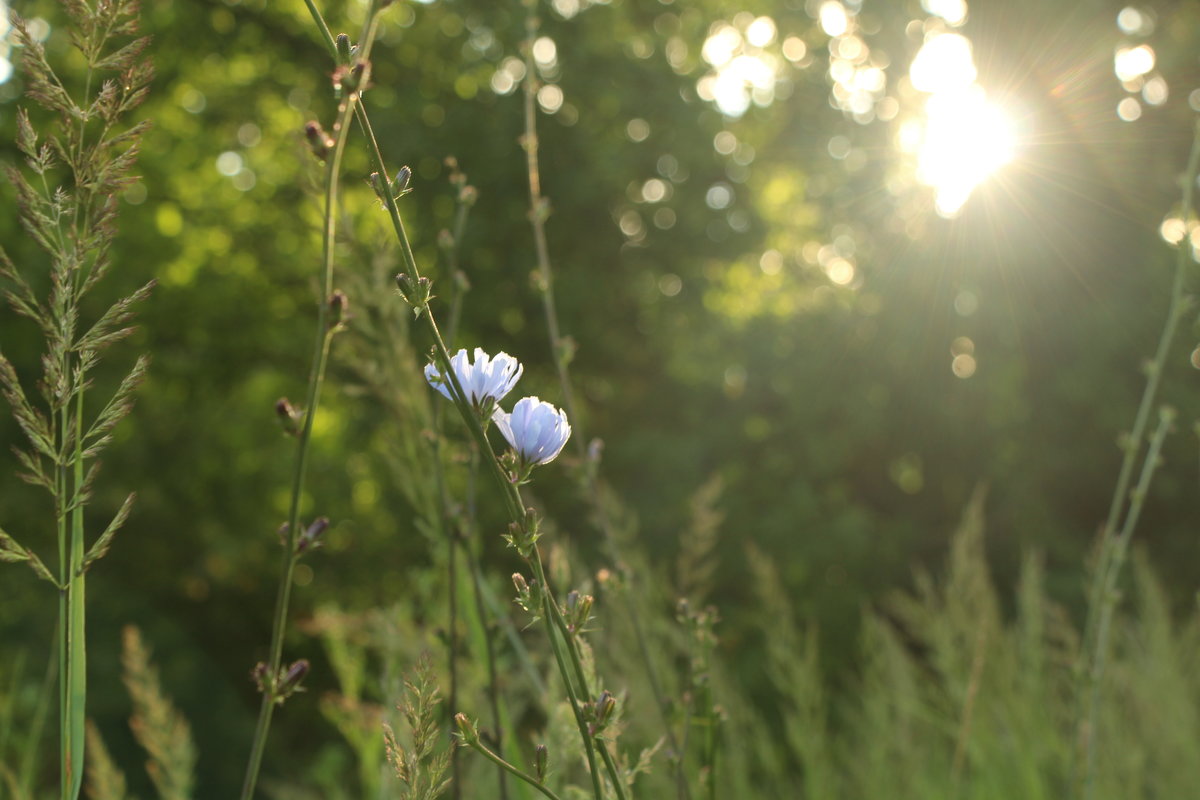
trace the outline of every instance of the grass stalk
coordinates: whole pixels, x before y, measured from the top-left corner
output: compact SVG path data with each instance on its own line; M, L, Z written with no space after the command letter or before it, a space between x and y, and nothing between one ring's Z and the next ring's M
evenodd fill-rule
M483 636L485 651L488 680L487 693L493 720L492 730L496 749L503 753L504 735L500 708L499 677L496 648L490 633L487 629L488 618L481 587L481 575L476 563L468 566L472 584L472 594L476 612L484 626ZM497 776L500 800L507 800L508 796L507 780L502 769ZM466 551L466 559L473 559L475 555ZM464 550L468 549L464 543Z
M440 373L447 378L451 397L480 451L501 488L509 516L514 523L523 524L525 517L524 508L518 487L509 479L487 437L482 422L466 400L466 395L450 363L450 357L444 340L431 308L426 306L418 309L418 317L422 319L434 344L435 362ZM571 682L571 675L556 637L556 618L562 620L538 558L533 561L543 588L546 627L560 672L569 695L587 754L596 800L604 798L596 765L592 737L587 731ZM384 190L382 198L395 232L405 266L413 281L419 281L422 277L393 192ZM383 186L390 187L391 181L365 110L358 107L357 118L368 138L372 160ZM311 0L305 0L310 12L321 29L328 47L331 41L326 25ZM344 139L344 129L349 113L356 111L348 106L335 150L339 158ZM573 656L577 659L572 648L568 647ZM242 800L250 800L244 793Z
M83 408L84 386L82 382L77 388L73 438L72 477L69 571L66 582L67 607L66 644L68 650L66 660L67 672L63 675L67 704L64 714L67 727L63 756L66 772L63 797L72 800L79 796L83 782L86 711L86 610L85 605L83 499L84 484L83 453Z
M1175 412L1165 406L1160 412L1159 424L1151 438L1137 486L1133 490L1128 514L1124 525L1113 545L1104 586L1097 625L1084 730L1087 736L1086 773L1084 796L1088 800L1095 796L1098 713L1100 705L1103 677L1107 661L1112 622L1120 597L1118 582L1121 570L1127 555L1128 547L1148 493L1153 475L1159 464L1161 447L1174 421Z
M542 618L568 698L584 747L589 766L589 772L596 800L603 800L604 795L596 762L593 737L588 730L587 723L582 714L582 702L587 702L587 685L579 659L568 639L563 638L571 655L580 687L578 693L572 684L573 678L564 658L559 638L558 609L545 574L540 554L535 547L533 557L529 560L539 584L542 588L543 607Z
M268 685L264 687L263 696L241 795L242 800L250 800L254 795L274 708L281 699L275 695L274 686L280 671L284 636L286 630L291 591L298 554L297 549L300 504L305 480L312 429L318 406L327 363L332 331L329 321L329 298L332 293L336 223L335 208L339 183L341 162L353 115L359 99L358 91L349 91L340 108L333 136L334 142L327 159L324 204L323 261L321 275L322 292L319 298L314 348L304 407L304 425L298 437L280 579L273 620L269 659L266 665ZM379 5L373 4L364 23L360 39L359 62L368 63L378 21Z
M475 739L466 744L486 758L496 764L498 768L511 774L530 785L542 794L551 800L562 800L558 795L534 777L513 765Z
M623 610L630 623L648 681L663 723L669 746L678 753L681 746L670 720L669 705L651 651L636 600L636 582L634 572L621 558L595 469L589 462L584 428L576 407L569 368L570 348L562 334L554 289L554 277L545 228L550 207L541 190L536 101L537 85L537 67L532 51L540 26L536 11L536 0L521 0L526 8L526 40L523 47L525 78L523 82L523 104L524 132L522 142L526 157L526 169L530 202L529 217L536 250L538 282L550 347L563 399L563 406L572 422L575 434L573 446L581 465L585 491L598 523L609 559L621 575L628 594L621 593ZM676 775L680 797L685 799L691 796L683 770L682 752L676 762Z
M1083 796L1090 800L1095 792L1096 728L1100 687L1107 659L1108 631L1117 602L1116 585L1128 545L1144 500L1141 480L1131 499L1129 489L1150 416L1179 324L1191 300L1184 292L1190 249L1186 236L1178 245L1168 312L1154 357L1148 369L1147 381L1128 440L1124 444L1124 455L1102 534L1097 563L1090 590L1081 654L1090 661L1080 667L1080 694L1082 709L1079 715L1079 731L1082 738L1085 764L1082 773ZM1193 141L1182 181L1182 217L1186 228L1192 216L1194 189L1200 166L1200 120L1194 126ZM1147 485L1154 471L1157 454L1152 441L1141 475ZM1126 521L1120 532L1121 515L1127 504Z
M509 517L515 523L522 524L525 516L519 489L507 476L487 437L481 421L465 399L466 395L450 363L450 357L431 309L426 306L419 314L434 342L435 358L440 373L446 377L449 384L451 397L497 482L501 487ZM397 237L405 264L414 280L422 278L395 200L389 192L384 192L384 202ZM554 634L554 625L551 609L557 610L543 572L538 579L542 582L547 605L546 618L547 629L564 682L572 696L571 677ZM582 723L580 729L591 769L596 800L603 800L591 739ZM369 132L375 164L385 186L390 184L374 134ZM359 114L359 122L370 132L369 119L364 112ZM582 721L581 713L573 696L571 700L578 722ZM540 573L540 560L535 562Z

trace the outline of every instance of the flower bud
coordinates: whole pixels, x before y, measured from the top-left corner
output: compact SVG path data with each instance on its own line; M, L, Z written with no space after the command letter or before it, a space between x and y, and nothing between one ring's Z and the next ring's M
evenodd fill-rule
M255 684L259 692L266 692L268 688L268 678L269 670L266 662L258 662L251 671L251 677Z
M401 295L412 308L415 317L419 317L421 313L427 309L429 301L433 298L431 290L432 284L430 280L423 276L414 281L407 273L401 273L396 276L396 283Z
M594 602L593 596L586 594L582 594L573 590L566 596L566 618L568 629L573 635L582 631L591 617L590 613Z
M569 336L564 336L559 341L557 345L555 354L560 366L565 367L569 365L573 360L578 349L578 345L575 339Z
M455 243L453 235L446 229L442 229L438 235L438 246L444 251L448 251L453 250Z
M309 672L310 664L306 659L301 659L291 664L284 674L279 685L279 690L281 694L286 695L299 690L300 684Z
M475 725L464 713L457 713L454 718L458 731L461 740L464 745L472 745L478 742L478 733Z
M540 784L545 782L548 759L548 747L544 744L539 744L535 749L535 774Z
M616 707L616 699L608 690L604 690L595 702L597 720L601 722L607 722L611 716Z
M286 434L293 436L299 435L304 414L295 408L286 397L278 399L275 405L275 412Z
M543 197L536 206L535 211L531 212L531 217L536 221L543 223L547 220L550 215L550 205L549 200Z
M400 167L392 182L392 187L393 197L397 199L402 196L412 191L410 184L412 176L412 171L407 165Z
M609 691L604 690L594 702L592 709L593 723L589 728L593 736L594 735L604 729L607 725L616 707L617 703L616 699Z
M584 628L591 617L591 612L594 602L594 597L589 594L585 594L581 599L580 605L578 611L578 616L579 620L578 625L579 631Z
M372 172L369 176L368 181L380 202L386 206L387 202L387 189L382 177L378 172Z
M347 295L341 290L335 290L330 296L328 303L330 312L330 328L340 330L345 327L344 323L349 319L349 300Z
M318 121L311 120L304 125L305 136L311 151L319 160L324 161L335 144L334 140L326 133Z
M473 186L467 185L462 187L459 193L458 200L461 204L468 206L473 206L478 198L478 190Z
M532 553L537 541L540 537L540 520L534 508L527 508L524 519L520 523L514 522L509 525L508 532L505 536L506 541L524 557L529 557Z
M361 60L352 63L340 64L333 72L331 78L336 95L351 94L365 90L369 77L369 63Z
M516 603L525 611L533 615L535 619L540 618L542 599L541 587L535 579L528 584L524 577L518 573L514 573L512 579L517 591Z
M319 517L311 523L305 531L300 536L296 546L298 554L304 552L309 549L315 549L321 546L320 538L330 525L330 520L326 517Z
M338 63L342 65L350 65L353 51L350 38L346 33L339 33L335 40L335 46Z

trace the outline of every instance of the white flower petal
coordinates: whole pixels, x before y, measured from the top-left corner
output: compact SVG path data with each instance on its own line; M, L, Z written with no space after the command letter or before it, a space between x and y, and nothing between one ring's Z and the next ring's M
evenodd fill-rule
M517 401L512 413L496 419L502 433L524 461L531 464L544 464L556 459L569 438L571 429L565 413L550 404L535 397L527 397Z
M502 352L492 359L482 348L474 348L474 362L468 360L466 349L461 349L450 358L450 366L461 387L467 401L478 409L484 408L489 402L497 402L510 392L523 372L523 367L516 359ZM449 380L444 379L436 365L430 364L425 367L425 375L428 382L449 399L453 399Z

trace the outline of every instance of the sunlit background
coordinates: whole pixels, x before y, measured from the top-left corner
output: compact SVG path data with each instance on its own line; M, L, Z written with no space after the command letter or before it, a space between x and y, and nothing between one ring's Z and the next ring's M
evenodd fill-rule
M412 167L414 192L402 201L418 259L447 287L438 233L456 224L446 156L454 155L479 195L463 236L463 341L521 355L524 390L560 402L537 295L527 279L536 262L527 216L522 85L534 77L548 230L564 330L573 340L582 429L605 443L601 473L626 504L628 529L657 568L670 573L694 518L716 525L713 588L731 672L754 693L767 684L746 548L757 547L777 568L798 620L812 621L830 674L856 670L862 609L911 584L914 563L935 571L975 486L987 484L988 551L1000 586L1011 587L1025 552L1042 553L1054 600L1077 612L1083 559L1105 508L1120 453L1113 444L1135 407L1165 305L1175 244L1200 256L1200 228L1178 208L1179 179L1199 98L1200 7L1195 4L952 0L548 0L527 63L520 2L426 0L389 6L367 97L386 159ZM131 619L148 629L169 683L207 741L205 779L222 784L204 797L236 793L242 739L229 725L251 726L249 656L268 635L278 528L291 454L270 409L302 381L320 203L304 190L317 168L298 139L305 121L333 117L327 66L304 4L253 0L143 3L159 76L143 113L154 122L139 165L145 179L124 190L112 295L155 278L159 286L141 319L154 360L150 382L99 480L98 516L121 488L140 490L130 528L96 576L96 651L103 670L115 671L114 630ZM357 609L418 590L439 551L419 529L394 467L395 431L348 374L354 338L344 336L317 428L313 505L333 520L325 549L297 573L299 617L331 597ZM1186 422L1166 444L1166 467L1146 508L1145 545L1181 608L1194 606L1196 442L1186 431L1196 415L1200 346L1185 324L1166 394ZM346 161L343 276L366 265L395 270L386 221L363 178L371 169L354 139ZM25 613L42 587L0 570L0 662L9 640L39 645L50 618ZM538 476L537 497L586 561L599 549L564 469ZM18 47L0 35L0 162L11 163L15 105L24 91ZM54 59L73 64L56 0L0 0L21 10ZM0 476L0 523L11 532L44 510L23 486ZM23 374L37 374L36 337L0 316L0 346ZM279 741L308 755L325 721L311 702L294 739ZM96 711L106 729L126 731L121 692L97 693ZM0 215L0 240L19 264L32 250L11 215ZM340 30L356 30L365 3L329 3ZM0 414L0 457L21 433ZM714 523L694 501L700 487L713 487ZM357 296L355 324L372 320ZM507 557L497 536L488 557Z

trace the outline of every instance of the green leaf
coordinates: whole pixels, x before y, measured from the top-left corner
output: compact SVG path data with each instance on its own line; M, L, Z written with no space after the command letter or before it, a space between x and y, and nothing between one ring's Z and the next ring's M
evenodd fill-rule
M87 665L85 628L86 624L85 580L82 568L83 558L83 532L82 509L77 508L72 511L72 523L70 553L70 579L66 589L66 618L63 647L66 658L63 678L65 691L60 730L62 735L62 756L64 760L66 786L63 797L72 800L79 797L83 782L86 710L86 669ZM76 463L76 482L81 479L80 466Z

